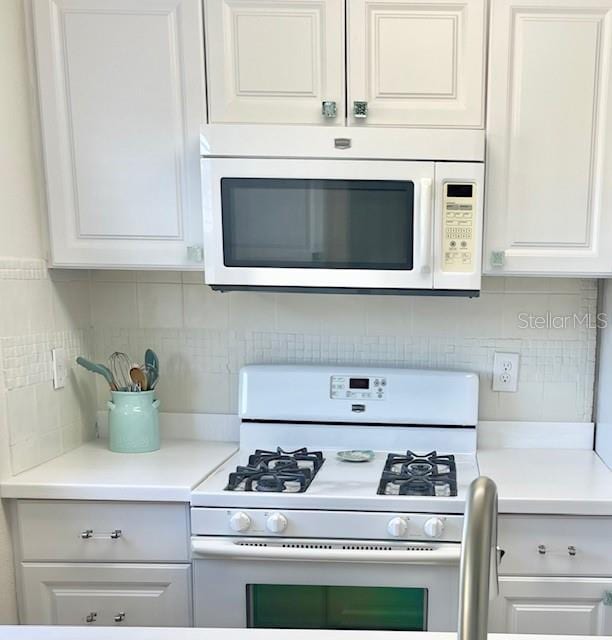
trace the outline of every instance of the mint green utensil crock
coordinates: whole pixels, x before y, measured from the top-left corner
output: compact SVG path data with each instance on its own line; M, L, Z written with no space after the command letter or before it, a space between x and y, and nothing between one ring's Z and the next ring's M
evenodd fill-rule
M155 399L153 390L144 392L111 392L112 401L108 401L107 405L109 409L109 449L114 452L125 453L141 453L155 451L160 448L159 414L159 400Z

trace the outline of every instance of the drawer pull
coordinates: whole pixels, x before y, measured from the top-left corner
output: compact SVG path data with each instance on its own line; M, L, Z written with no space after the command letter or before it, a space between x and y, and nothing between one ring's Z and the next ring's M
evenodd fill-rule
M123 612L119 612L118 614L114 616L114 622L119 623L123 622L125 619L125 613Z
M83 539L102 538L114 539L112 540L118 539L122 537L122 530L116 529L111 532L107 534L101 534L95 535L93 529L86 529L81 532L79 536Z
M537 550L538 548L538 552L540 555L544 555L547 553L547 549L545 545L541 544L539 544Z
M97 612L90 612L85 618L85 622L89 624L96 622L97 616Z
M568 547L568 552L569 556L574 557L576 556L577 552L577 550L575 546L571 545L569 546Z

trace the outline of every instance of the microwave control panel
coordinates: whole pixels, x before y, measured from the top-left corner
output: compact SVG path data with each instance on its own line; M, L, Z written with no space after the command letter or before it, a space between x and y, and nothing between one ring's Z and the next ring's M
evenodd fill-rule
M330 381L330 398L335 399L366 400L385 400L387 381L385 377L378 376L370 377L354 377L339 375L333 375Z
M474 232L476 208L476 186L472 183L460 183L450 182L444 184L443 201L443 271L452 272L472 272L474 268Z

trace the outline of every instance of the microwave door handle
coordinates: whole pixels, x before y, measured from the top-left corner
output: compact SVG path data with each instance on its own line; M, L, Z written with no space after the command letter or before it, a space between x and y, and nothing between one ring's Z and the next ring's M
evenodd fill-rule
M432 184L433 182L431 178L422 178L420 184L420 219L419 242L419 260L421 273L426 274L431 273L431 244L432 222Z

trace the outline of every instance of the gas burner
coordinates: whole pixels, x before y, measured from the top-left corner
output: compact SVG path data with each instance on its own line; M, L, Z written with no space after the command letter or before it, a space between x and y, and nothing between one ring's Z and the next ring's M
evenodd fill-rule
M395 454L388 454L387 459L380 481L377 494L382 495L437 496L457 496L456 469L454 455L440 455L435 451L422 455L407 451L405 455Z
M304 448L288 452L279 447L276 451L257 450L249 457L247 466L238 466L234 472L230 473L225 491L266 492L271 492L297 493L306 491L312 480L324 462L322 452L311 452Z

